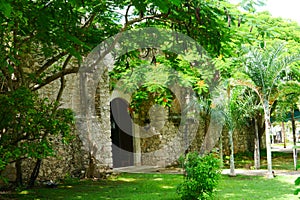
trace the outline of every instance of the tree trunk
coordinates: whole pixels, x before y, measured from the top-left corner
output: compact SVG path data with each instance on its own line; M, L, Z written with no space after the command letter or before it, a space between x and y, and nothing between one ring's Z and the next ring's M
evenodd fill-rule
M222 132L221 132L219 140L219 150L220 164L220 168L223 168L223 145L222 136Z
M266 141L267 165L268 170L267 174L268 178L274 178L272 171L272 161L271 144L271 137L270 139L271 133L271 124L270 117L269 102L265 100L264 99L263 107L264 105L265 122L265 127Z
M260 144L259 140L258 125L258 123L256 117L254 120L255 124L255 137L254 141L255 139L254 143L255 147L254 148L254 163L255 169L260 169Z
M93 158L91 151L89 154L89 166L86 172L86 178L94 178L96 165L94 160L94 156Z
M295 172L297 169L297 155L296 140L296 128L294 114L294 110L292 107L291 112L292 127L293 137L293 151L294 167Z
M33 170L31 174L27 188L32 188L34 185L35 181L38 176L40 167L42 160L43 159L37 159L37 161Z
M233 132L231 129L228 133L229 137L230 153L230 176L236 176L235 170L234 159L234 152L233 137Z
M19 188L20 187L23 185L22 174L22 169L21 164L22 166L22 161L23 160L20 159L16 160L15 166L16 168L16 184Z
M286 139L285 128L284 123L283 121L281 125L282 127L282 132L281 130L283 139L284 147L285 149L286 147Z

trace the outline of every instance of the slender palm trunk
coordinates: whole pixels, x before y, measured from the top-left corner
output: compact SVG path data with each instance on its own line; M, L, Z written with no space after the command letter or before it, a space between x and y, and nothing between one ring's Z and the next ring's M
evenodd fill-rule
M285 149L286 147L286 139L285 128L284 123L283 121L281 125L282 127L282 134L284 146Z
M223 140L222 136L222 132L221 132L219 140L219 150L220 164L220 168L223 168L223 141L221 140Z
M294 110L292 107L291 112L292 127L293 137L293 144L294 146L293 151L294 167L295 172L297 169L297 155L296 140L296 130L295 119L294 114Z
M256 118L254 119L255 125L255 137L254 141L255 139L254 144L255 144L254 151L254 163L255 169L260 169L260 147L259 140L258 125L257 119Z
M268 170L267 174L268 178L274 178L272 171L272 162L271 145L271 137L270 139L271 133L271 128L270 113L269 102L266 100L263 101L263 102L265 118L265 126L266 142L267 160L267 166Z
M230 152L230 176L236 176L235 170L234 157L234 152L233 137L233 131L231 130L230 129L228 133L229 135Z

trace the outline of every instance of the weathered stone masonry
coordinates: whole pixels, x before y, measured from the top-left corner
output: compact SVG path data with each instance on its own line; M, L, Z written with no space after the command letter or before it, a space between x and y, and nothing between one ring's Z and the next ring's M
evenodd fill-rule
M92 173L96 176L103 171L113 167L113 161L111 131L110 106L111 99L118 98L128 99L124 94L116 92L111 93L109 89L109 78L107 71L100 76L93 99L94 109L96 115L89 119L84 116L76 114L77 125L76 138L71 145L63 145L58 138L54 138L54 142L56 147L56 155L43 160L38 180L53 180L62 179L68 176L72 176L83 177L87 175L91 156L94 160L96 167ZM139 125L138 121L142 120L137 114L133 118L133 148L134 160L133 165L142 165L165 166L174 164L179 157L184 154L186 149L193 150L199 150L204 137L205 122L201 119L196 136L193 136L193 141L185 140L190 137L182 128L180 131L178 123L168 118L169 110L162 112L154 112L154 118L158 118L156 126L159 131L155 134L149 135L149 131L144 127ZM82 107L82 98L81 100L82 91L80 87L80 74L73 74L66 77L66 86L61 101L61 108L72 108L76 113L80 113L79 111ZM252 130L245 130L236 134L234 141L236 147L235 151L244 151L251 148L251 144L252 136L248 133ZM59 81L56 81L51 84L44 87L40 92L41 96L51 99L55 98L60 85ZM34 163L32 160L28 159L23 162L24 176L24 180L28 179L29 175ZM15 177L12 173L13 165L3 172L13 180ZM224 150L228 153L227 133L223 131Z

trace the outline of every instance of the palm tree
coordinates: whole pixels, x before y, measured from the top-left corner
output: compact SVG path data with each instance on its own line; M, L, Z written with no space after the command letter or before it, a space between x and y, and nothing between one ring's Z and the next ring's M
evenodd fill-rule
M272 101L271 101L273 92L276 87L281 72L289 67L290 64L298 60L299 60L299 55L288 55L284 44L276 44L268 48L263 49L256 47L246 48L247 52L243 58L242 62L243 64L242 68L243 72L248 80L241 80L237 81L238 84L246 86L254 90L257 94L263 107L264 115L265 126L266 144L267 155L268 175L269 178L273 178L272 168L271 147L271 141L270 137L271 129L270 113L270 109L272 105Z
M227 80L227 95L223 95L227 97L227 101L224 101L224 103L219 105L219 109L222 109L222 112L224 116L226 126L228 130L228 135L230 150L230 176L236 176L235 170L234 155L234 148L233 135L236 129L241 127L246 123L245 119L246 119L248 112L247 114L248 102L243 98L241 98L241 94L243 94L243 97L249 97L246 95L245 88L243 87L233 87L230 81L232 80Z
M230 147L230 176L236 176L235 170L234 157L234 151L233 134L235 129L237 125L237 121L235 118L236 115L234 113L236 105L234 101L232 99L232 92L231 87L232 86L228 85L227 90L227 104L225 104L224 114L225 116L225 122L227 126L228 130L229 143Z
M259 121L262 121L258 119L262 112L262 107L260 102L259 101L258 97L253 91L246 87L244 87L239 90L238 97L236 100L236 104L237 104L235 113L238 113L237 117L239 117L235 120L238 120L240 127L244 127L242 126L249 123L246 123L253 120L254 126L255 126L254 143L254 165L255 169L259 169L260 167L260 144L259 139L260 141L259 132Z
M294 148L296 145L296 127L294 113L297 108L297 103L300 99L300 83L297 81L293 81L289 80L279 86L278 94L278 99L276 102L276 107L275 112L276 120L278 119L282 121L282 122L287 118L288 114L289 113L291 117L292 127L293 136L293 140ZM297 170L297 149L295 148L293 149L294 165L294 169Z

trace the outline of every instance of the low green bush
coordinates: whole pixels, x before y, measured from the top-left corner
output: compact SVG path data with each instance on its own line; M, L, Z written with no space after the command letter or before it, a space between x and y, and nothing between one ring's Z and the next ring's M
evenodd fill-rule
M201 156L196 152L192 152L181 158L180 162L185 171L184 182L177 186L177 192L181 197L182 200L189 200L208 199L212 198L213 193L218 183L221 173L220 167L220 163L219 159L212 154L205 155Z
M298 186L300 185L300 177L298 177L295 181L295 185ZM294 195L298 195L300 191L300 188L298 187L297 187L294 192Z

